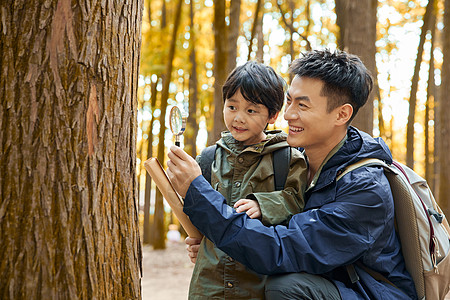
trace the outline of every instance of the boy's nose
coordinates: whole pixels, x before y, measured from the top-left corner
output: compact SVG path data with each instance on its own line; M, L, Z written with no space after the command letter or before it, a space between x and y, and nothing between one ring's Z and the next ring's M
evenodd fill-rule
M240 113L237 113L235 116L234 120L237 122L242 123L244 123L244 118L242 117Z

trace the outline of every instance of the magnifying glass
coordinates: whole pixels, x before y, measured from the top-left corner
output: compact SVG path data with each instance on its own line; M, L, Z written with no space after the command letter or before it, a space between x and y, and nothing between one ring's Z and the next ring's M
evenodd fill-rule
M170 127L172 132L175 137L175 145L179 147L180 145L180 140L181 136L184 132L186 127L186 117L183 116L180 109L176 106L175 106L171 109L169 118L170 120Z

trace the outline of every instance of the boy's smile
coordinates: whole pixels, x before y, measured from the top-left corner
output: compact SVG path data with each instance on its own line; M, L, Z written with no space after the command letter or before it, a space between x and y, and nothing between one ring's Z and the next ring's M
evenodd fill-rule
M264 130L267 124L273 124L275 121L278 114L272 117L269 117L269 111L267 107L261 104L256 104L248 101L244 98L239 89L234 95L225 101L223 113L224 117L224 121L227 128L231 133L235 139L241 142L245 145L250 145L258 143L264 140L266 137Z

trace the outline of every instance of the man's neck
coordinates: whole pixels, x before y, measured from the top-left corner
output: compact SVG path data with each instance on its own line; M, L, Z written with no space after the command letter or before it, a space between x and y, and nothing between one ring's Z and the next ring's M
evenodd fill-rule
M330 142L324 147L324 145L317 149L305 149L305 153L308 158L308 185L309 185L320 167L330 152L340 143L347 133L347 131L334 135L334 138L330 138Z

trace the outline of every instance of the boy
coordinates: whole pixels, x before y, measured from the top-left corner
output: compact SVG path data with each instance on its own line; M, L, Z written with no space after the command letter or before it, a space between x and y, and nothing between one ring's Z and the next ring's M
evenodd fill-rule
M224 108L223 112L225 124L228 130L222 133L222 138L218 141L211 173L211 186L226 198L228 205L234 207L237 212L246 212L250 218L260 218L264 225L287 224L291 216L301 211L304 205L303 198L304 183L306 182L306 163L302 154L297 149L291 149L291 159L288 177L283 190L274 191L273 151L289 146L286 141L287 135L280 131L264 131L267 125L274 123L284 102L284 80L270 67L250 61L232 71L223 87ZM189 290L189 299L263 299L266 276L255 273L236 261L214 246L212 242L204 238L201 243ZM198 163L202 160L201 155L197 159Z

